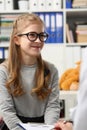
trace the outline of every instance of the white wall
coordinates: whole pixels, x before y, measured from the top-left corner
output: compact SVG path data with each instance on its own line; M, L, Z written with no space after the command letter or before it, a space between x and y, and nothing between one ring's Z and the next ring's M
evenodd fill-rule
M60 75L67 69L75 66L75 62L79 61L81 57L81 50L80 46L72 47L66 47L65 45L61 44L45 44L44 49L43 47L42 53L43 59L47 60L48 61L53 63L57 68L59 72L59 76Z

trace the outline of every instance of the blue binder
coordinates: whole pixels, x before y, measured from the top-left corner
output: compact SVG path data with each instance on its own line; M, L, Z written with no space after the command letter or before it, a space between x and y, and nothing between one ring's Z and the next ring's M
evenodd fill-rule
M50 43L51 41L51 39L50 30L51 32L50 27L50 14L49 13L45 13L45 20L46 32L47 32L49 36L46 42L46 43Z
M50 34L51 36L50 43L56 43L56 16L55 18L56 14L55 16L56 13L50 13L50 31L51 29Z
M72 0L66 0L66 8L72 8Z
M1 47L0 50L0 59L4 59L5 57L5 51L3 47Z
M60 13L56 13L56 43L63 43L63 13L61 11Z
M41 12L39 13L38 14L40 18L41 18L44 23L45 21L45 14Z

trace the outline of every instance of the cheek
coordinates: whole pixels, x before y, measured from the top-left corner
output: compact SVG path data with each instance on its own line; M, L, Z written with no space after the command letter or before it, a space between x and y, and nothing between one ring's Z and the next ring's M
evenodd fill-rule
M42 43L41 49L43 49L44 45L44 43Z
M29 46L29 42L28 39L21 38L19 44L21 49L22 48L27 48Z
M29 46L30 45L24 42L23 41L20 45L20 48L23 49L27 49Z

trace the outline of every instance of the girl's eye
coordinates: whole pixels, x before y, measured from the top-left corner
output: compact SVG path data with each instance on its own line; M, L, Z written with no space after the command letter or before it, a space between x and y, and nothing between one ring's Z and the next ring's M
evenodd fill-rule
M35 38L37 36L34 34L29 34L29 38Z

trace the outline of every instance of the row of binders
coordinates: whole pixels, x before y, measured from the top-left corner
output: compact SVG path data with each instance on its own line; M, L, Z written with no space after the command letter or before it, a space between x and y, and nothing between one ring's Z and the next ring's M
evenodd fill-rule
M47 41L45 42L48 43L63 43L63 13L61 12L51 12L47 13L48 12L44 13L38 13L36 14L40 16L40 17L44 22L46 27L46 31L49 35L49 37Z
M53 9L57 10L62 8L62 3L63 5L62 0L52 0L54 1L50 0L17 0L17 5L19 9L20 5L19 5L20 3L23 7L26 6L25 9L30 9L34 11L38 11L36 10L40 11L38 10L45 11L46 9L49 10L53 10ZM14 1L16 0L0 0L0 10L13 10L14 8L14 3L15 5ZM27 1L27 6L26 4Z
M33 10L34 11L39 10L43 11L50 10L52 11L53 9L59 11L57 10L62 8L63 1L61 0L52 0L54 1L50 0L29 0L29 9Z
M18 15L10 15L12 14L8 15L10 14L7 15L3 14L5 15L1 15L0 20L0 44L2 42L6 42L7 41L8 43L9 39L10 35L11 35L13 24L13 22Z

